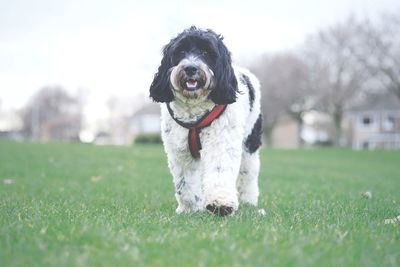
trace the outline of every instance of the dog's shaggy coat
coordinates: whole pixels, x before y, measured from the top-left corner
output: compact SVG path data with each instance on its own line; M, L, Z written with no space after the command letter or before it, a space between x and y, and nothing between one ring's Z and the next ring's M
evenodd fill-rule
M224 44L221 36L210 30L202 30L193 26L181 33L164 47L162 61L150 88L150 97L155 101L161 103L162 137L176 191L175 195L178 203L177 213L202 210L206 209L216 214L227 215L238 209L239 201L257 205L259 191L258 187L259 161L258 150L261 144L262 119L260 113L260 98L259 83L255 76L246 70L232 65L230 53ZM208 112L214 108L217 104L226 105L225 111L208 126L199 131L199 143L201 147L199 158L193 157L189 148L188 135L188 130L176 122L189 123L195 123Z

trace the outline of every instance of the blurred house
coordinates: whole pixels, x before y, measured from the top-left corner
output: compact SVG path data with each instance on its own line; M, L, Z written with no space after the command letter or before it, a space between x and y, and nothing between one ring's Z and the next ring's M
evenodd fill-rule
M271 147L275 148L292 149L300 147L300 140L298 135L299 133L299 125L295 120L288 116L283 116L277 123L273 129L271 135Z
M325 113L313 110L306 113L304 117L304 125L301 134L305 144L314 145L332 145L332 140L334 133L334 128L330 116Z
M130 116L125 114L128 112L122 112L114 108L107 119L98 123L97 127L99 130L95 131L94 137L92 142L97 145L132 145L136 138L140 136L159 136L161 131L160 116L160 109L158 104L153 103L149 103L140 108Z
M154 103L150 103L140 109L132 116L130 126L131 124L132 133L134 138L139 135L148 134L160 134L161 130L160 113L160 108L159 104Z
M0 139L21 140L25 137L23 135L21 131L21 130L23 123L20 116L17 111L13 110L2 111L1 106L0 107Z
M349 146L355 149L400 149L400 100L396 97L390 94L371 94L366 97L365 101L351 109L346 115L347 125L346 138Z
M92 143L98 145L132 145L134 138L133 129L130 123L131 120L129 116L123 116L115 115L103 121L98 122L98 126L99 130L95 133L93 138Z
M303 124L301 128L299 123L288 115L281 117L273 129L271 139L271 145L273 148L294 149L304 146L314 145L323 146L331 146L334 129L330 118L326 113L313 110L306 113L303 118Z

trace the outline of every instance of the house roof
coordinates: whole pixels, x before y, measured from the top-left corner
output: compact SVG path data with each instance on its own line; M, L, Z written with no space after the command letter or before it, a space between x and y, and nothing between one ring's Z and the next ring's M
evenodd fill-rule
M358 105L356 105L349 110L355 112L366 111L389 111L387 110L396 111L400 111L400 99L396 96L394 94L388 93L382 93L378 94L377 93L373 94L367 94L364 99L365 100L361 101Z

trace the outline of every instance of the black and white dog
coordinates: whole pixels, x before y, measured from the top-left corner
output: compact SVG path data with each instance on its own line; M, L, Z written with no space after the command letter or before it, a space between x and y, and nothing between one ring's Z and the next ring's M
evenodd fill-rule
M257 205L259 192L258 185L258 177L260 165L258 151L261 144L261 126L259 81L246 70L232 65L230 53L224 44L222 36L210 30L203 30L192 26L170 41L163 49L163 58L150 88L150 97L157 102L161 102L162 138L176 190L176 197L178 204L177 213L202 210L206 209L222 216L230 214L238 209L239 201Z

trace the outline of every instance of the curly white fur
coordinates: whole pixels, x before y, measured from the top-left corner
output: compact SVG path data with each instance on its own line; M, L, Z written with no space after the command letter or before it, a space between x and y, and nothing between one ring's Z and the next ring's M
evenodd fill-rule
M150 96L154 101L162 103L162 137L175 187L178 204L176 211L179 213L206 209L216 214L224 216L230 214L238 209L239 201L256 205L259 193L258 186L259 162L258 149L261 143L260 93L258 80L248 71L232 65L230 53L223 41L223 37L210 30L202 30L193 26L185 30L167 44L163 49L163 58L150 88ZM201 144L200 157L197 152L197 144L191 138L189 147L187 124L196 125L203 116L213 109L217 104L225 106L225 111L208 126L198 131Z
M247 70L235 67L235 75L237 79L239 92L236 102L228 105L224 113L209 126L201 130L200 135L202 147L200 160L195 159L191 156L188 146L188 130L178 125L171 117L165 104L161 104L162 137L169 164L176 190L176 197L178 204L176 213L204 210L207 205L226 206L238 210L239 201L257 205L259 192L258 188L259 160L258 150L251 153L246 150L245 143L246 139L251 133L260 113L260 93L258 80ZM177 98L170 105L176 117L180 120L186 122L196 121L204 114L216 105L210 100L199 99L188 102ZM248 77L254 89L254 101L250 104L249 97L249 89L242 78L243 74Z

